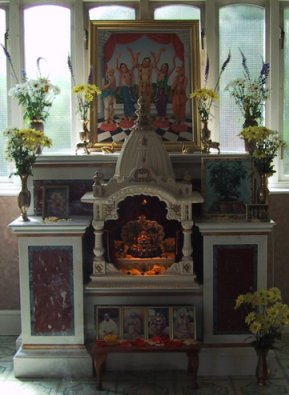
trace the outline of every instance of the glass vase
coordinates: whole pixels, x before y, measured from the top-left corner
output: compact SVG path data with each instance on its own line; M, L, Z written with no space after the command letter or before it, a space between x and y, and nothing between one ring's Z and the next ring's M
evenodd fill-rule
M82 125L82 130L79 134L79 136L81 141L82 142L77 144L76 153L79 148L82 148L86 154L90 154L90 152L88 148L89 147L90 139L90 132L88 127L89 121L87 120L83 120L81 121Z
M270 376L270 371L268 363L268 354L269 350L267 349L258 349L256 350L257 354L257 359L256 374L257 384L261 386L262 386L266 385L268 380Z
M41 120L31 120L30 123L30 128L41 132L44 133L44 122ZM39 145L35 153L39 155L42 154L43 148L41 145Z
M24 175L20 175L21 183L21 189L18 195L17 202L18 202L18 206L20 210L23 222L24 221L25 222L29 221L28 214L28 210L30 206L31 200L31 194L27 186L28 176L29 175L25 174Z
M260 185L258 191L258 203L263 204L268 204L269 189L268 188L268 179L269 175L266 173L261 173L259 174L260 178Z
M256 119L248 116L247 118L246 116L243 124L243 128L246 128L252 126L258 126L258 123Z
M211 136L211 132L208 127L208 122L206 121L202 121L203 125L201 131L202 153L208 153L210 152L209 143L208 145Z

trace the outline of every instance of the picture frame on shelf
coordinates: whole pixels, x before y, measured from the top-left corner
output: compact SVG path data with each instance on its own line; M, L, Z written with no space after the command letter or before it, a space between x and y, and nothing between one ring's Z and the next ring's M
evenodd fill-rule
M90 36L91 44L90 61L93 72L93 82L101 88L102 94L94 100L91 111L92 149L100 150L115 144L121 146L124 140L135 125L137 102L138 98L142 98L141 113L167 146L169 150L181 150L184 143L196 149L200 149L200 127L195 99L189 99L189 93L200 86L200 48L199 21L182 21L182 25L176 21L90 21Z
M157 337L164 338L171 338L171 325L170 306L151 306L147 308L147 338L152 339Z
M196 310L194 305L186 305L182 306L172 306L172 315L171 313L172 321L172 338L180 340L188 339L192 339L196 340Z
M43 188L43 196L42 215L43 219L51 217L54 217L62 219L67 219L69 216L69 185L44 185Z
M114 336L119 339L121 335L121 308L112 306L97 306L95 309L95 314L96 336L97 340L103 340L107 336Z
M124 306L122 313L122 338L128 340L145 339L146 337L145 324L146 326L146 310L144 307L130 306Z
M223 156L202 157L202 194L204 198L203 213L205 217L246 218L246 205L251 204L255 196L254 185L254 172L252 158L245 156Z

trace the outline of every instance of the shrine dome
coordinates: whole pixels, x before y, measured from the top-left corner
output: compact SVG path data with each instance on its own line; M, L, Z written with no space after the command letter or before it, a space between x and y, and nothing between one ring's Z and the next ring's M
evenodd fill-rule
M139 125L137 124L123 144L116 166L115 173L113 178L120 182L126 178L131 176L132 172L137 169L141 170L148 169L156 176L164 182L174 179L175 177L171 161L162 141L155 131L151 129L148 125L143 124Z

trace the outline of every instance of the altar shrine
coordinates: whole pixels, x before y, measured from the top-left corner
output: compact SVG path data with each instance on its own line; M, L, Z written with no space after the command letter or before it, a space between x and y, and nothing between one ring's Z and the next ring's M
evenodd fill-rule
M97 310L106 308L122 312L123 308L162 309L170 315L172 307L193 306L195 313L195 339L201 343L199 375L248 374L256 363L251 361L255 351L243 345L248 336L241 318L234 308L234 302L238 293L267 286L268 238L275 224L269 220L250 221L242 213L235 216L207 216L202 209L207 198L203 194L203 160L207 158L221 160L219 155L195 153L169 154L157 136L145 125L137 125L118 153L69 156L38 156L29 185L33 193L33 202L30 209L29 222L22 222L20 217L8 225L18 238L19 252L22 333L18 341L19 347L14 359L15 377L62 376L66 375L86 377L92 375L92 360L86 345L97 337ZM142 355L118 355L107 360L107 369L186 369L186 359L179 355L171 359L162 353L153 360ZM69 188L69 217L64 219L41 218L46 187L56 188L64 185ZM248 156L239 154L240 161ZM170 336L172 323L169 318ZM118 317L120 325L122 313Z

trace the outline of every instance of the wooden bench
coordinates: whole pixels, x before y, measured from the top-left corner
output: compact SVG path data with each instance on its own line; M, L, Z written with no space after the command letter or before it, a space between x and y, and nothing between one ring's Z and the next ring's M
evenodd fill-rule
M199 364L199 353L201 346L201 342L194 342L188 345L184 344L180 345L152 345L148 344L141 346L131 345L124 347L120 344L112 345L99 345L96 342L92 348L92 353L93 365L95 370L96 376L96 386L97 390L102 390L102 374L103 366L107 358L108 354L113 353L126 353L143 352L147 353L170 352L182 352L187 354L188 360L188 370L192 375L192 383L193 389L198 389L197 376Z

